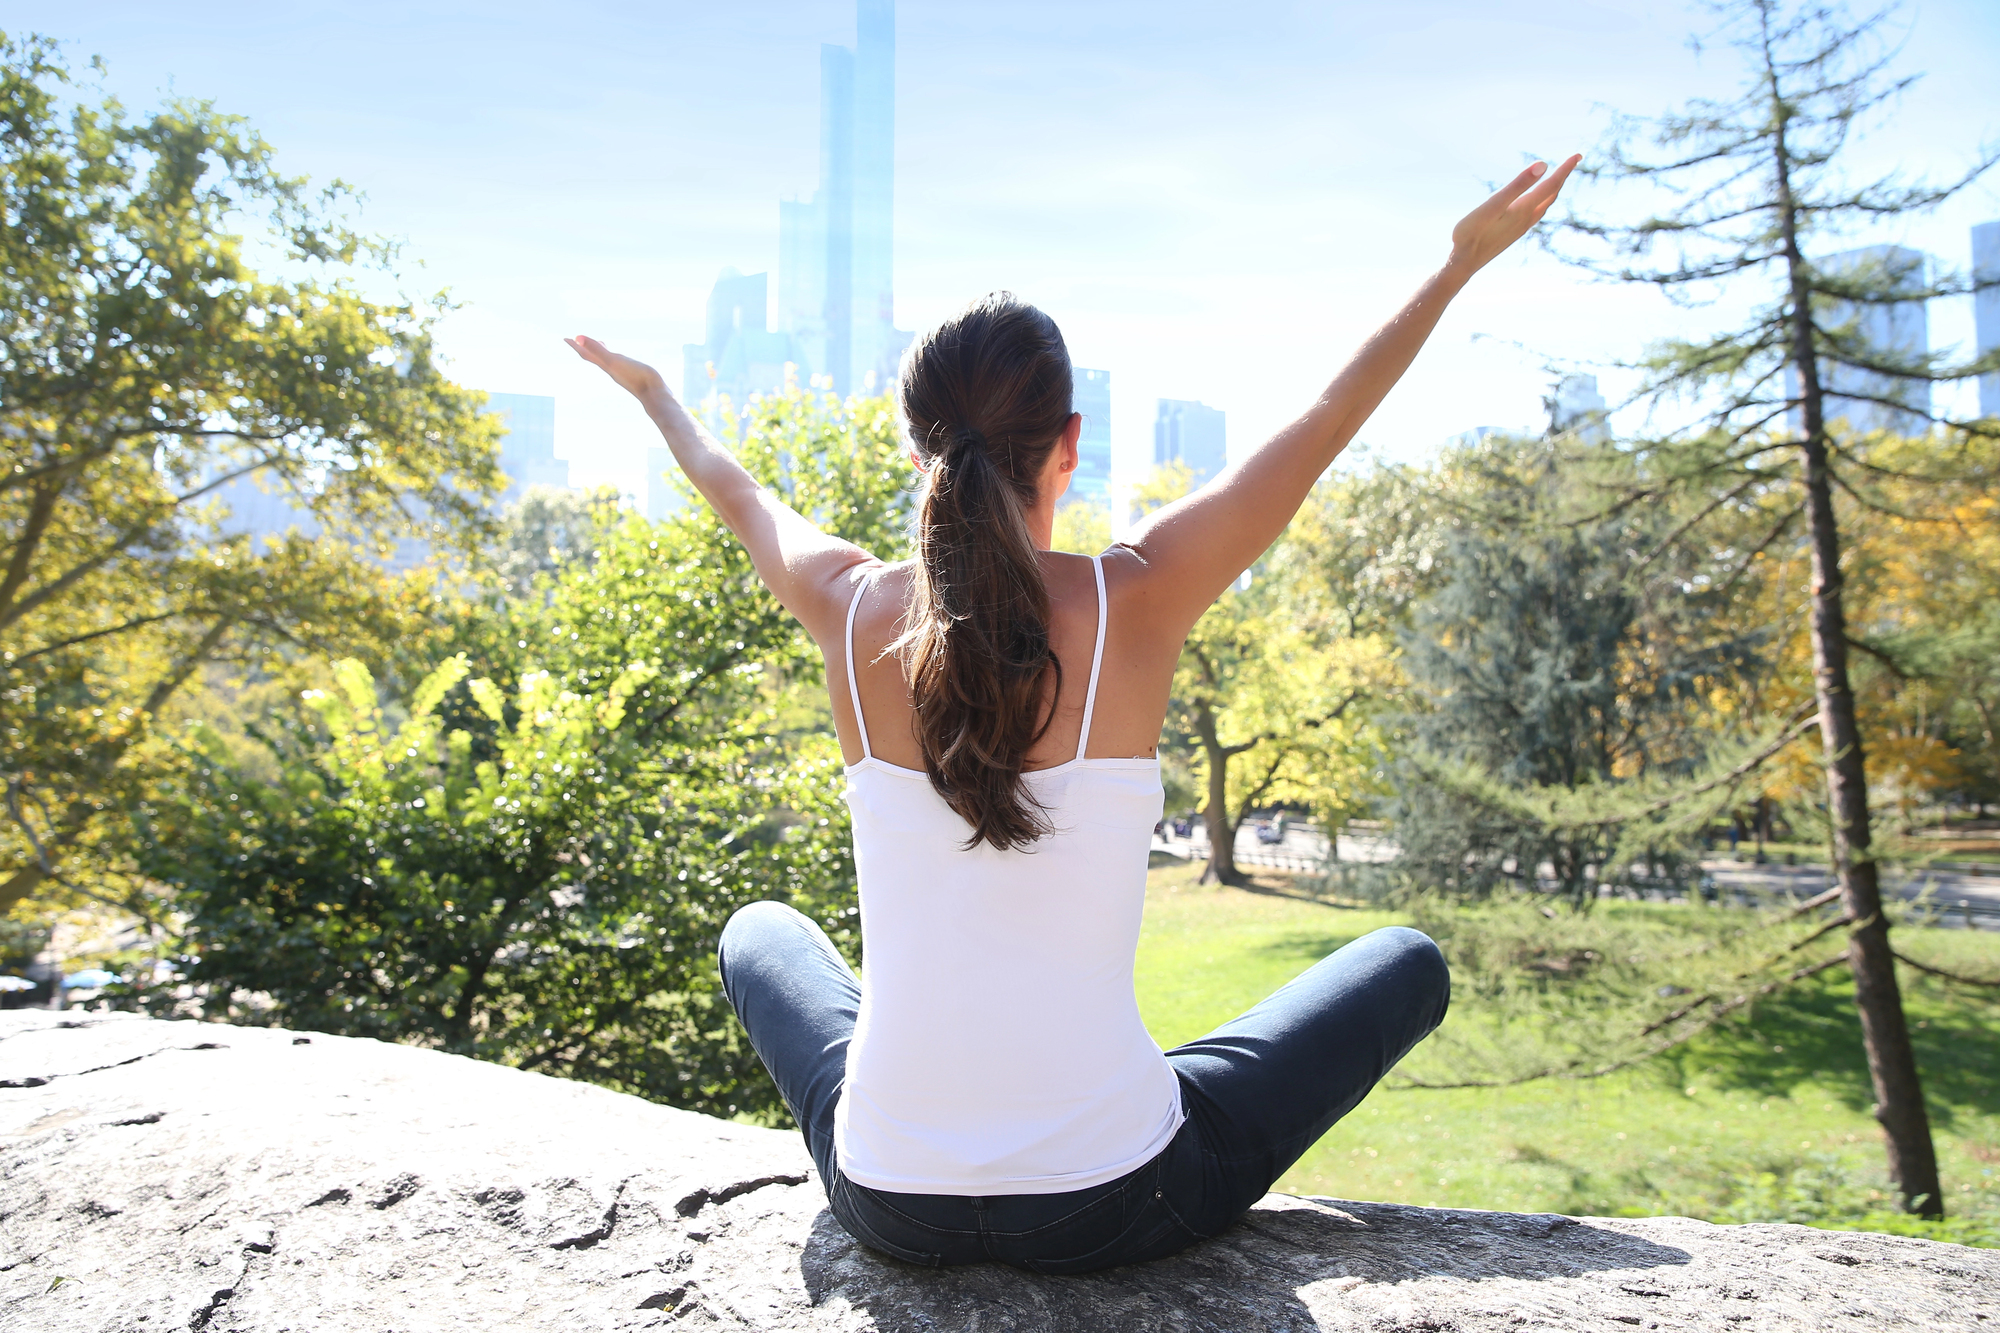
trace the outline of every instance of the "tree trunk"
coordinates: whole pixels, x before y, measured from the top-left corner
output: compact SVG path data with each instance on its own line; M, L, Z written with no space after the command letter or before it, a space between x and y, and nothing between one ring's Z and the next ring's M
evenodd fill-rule
M1824 411L1807 275L1796 232L1797 211L1790 190L1788 153L1782 126L1777 137L1776 165L1786 254L1791 284L1792 358L1799 385L1813 582L1810 628L1814 654L1815 684L1825 754L1835 869L1850 930L1849 957L1867 1059L1876 1100L1875 1115L1885 1132L1889 1170L1907 1210L1935 1218L1944 1214L1934 1147L1882 910L1878 866L1870 852L1872 837L1863 749L1847 659L1839 533L1833 503Z
M1245 881L1234 860L1235 825L1230 817L1227 795L1227 768L1231 750L1219 741L1214 713L1205 705L1199 705L1193 711L1197 734L1203 748L1207 769L1207 797L1204 819L1209 838L1210 856L1200 882L1239 886Z

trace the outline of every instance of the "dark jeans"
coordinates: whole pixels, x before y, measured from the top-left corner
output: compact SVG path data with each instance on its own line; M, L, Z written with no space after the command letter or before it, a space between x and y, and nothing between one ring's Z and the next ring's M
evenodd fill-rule
M1429 937L1408 928L1379 929L1326 957L1251 1010L1204 1037L1166 1053L1180 1080L1186 1122L1167 1148L1146 1165L1111 1183L1059 1194L984 1197L895 1193L863 1187L844 1178L835 1157L832 1126L861 995L859 981L817 925L787 906L763 901L738 910L723 932L719 953L724 989L805 1136L836 1217L860 1242L896 1258L931 1266L996 1260L1045 1273L1079 1273L1167 1256L1230 1225L1446 1015L1450 986L1445 960Z

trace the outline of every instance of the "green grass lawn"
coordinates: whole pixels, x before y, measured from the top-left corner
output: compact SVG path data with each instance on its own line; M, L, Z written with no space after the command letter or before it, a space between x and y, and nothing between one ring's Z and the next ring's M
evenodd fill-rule
M1746 1016L1638 1066L1597 1080L1544 1080L1508 1088L1455 1090L1379 1089L1310 1151L1278 1185L1284 1191L1432 1205L1609 1215L1679 1213L1728 1221L1783 1220L1879 1227L1895 1226L1872 1099L1846 972L1838 969L1758 1003ZM1249 891L1196 886L1193 867L1154 870L1138 959L1137 992L1147 1025L1164 1047L1190 1039L1240 1012L1342 943L1403 918ZM2000 1244L2000 991L1971 992L1906 970L1902 978L1946 1186L1949 1238ZM1910 929L1896 936L1906 953L1979 975L2000 975L2000 933ZM1617 903L1615 910L1672 912L1672 908ZM1451 1021L1474 1019L1456 1004Z

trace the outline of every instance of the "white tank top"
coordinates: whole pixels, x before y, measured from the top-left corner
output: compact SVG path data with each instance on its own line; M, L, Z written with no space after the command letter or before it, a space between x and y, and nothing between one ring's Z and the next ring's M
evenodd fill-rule
M1055 827L1026 850L964 849L969 825L937 795L926 774L872 756L853 666L853 622L864 585L849 608L846 635L848 681L864 757L846 769L864 942L862 1000L834 1125L839 1168L856 1183L886 1191L974 1196L1061 1193L1111 1181L1143 1165L1165 1148L1183 1121L1177 1078L1138 1014L1132 981L1152 832L1164 809L1157 759L1085 758L1104 643L1106 611L1102 560L1094 560L1099 620L1077 755L1068 763L1023 775Z

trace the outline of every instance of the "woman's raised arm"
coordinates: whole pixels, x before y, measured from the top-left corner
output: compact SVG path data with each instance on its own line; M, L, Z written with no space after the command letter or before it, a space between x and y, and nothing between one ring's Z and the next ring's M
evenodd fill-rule
M1399 312L1361 347L1304 414L1197 492L1153 512L1121 543L1139 557L1140 570L1122 580L1148 607L1147 622L1183 635L1223 591L1277 539L1317 481L1411 364L1450 301L1474 273L1522 237L1547 211L1580 157L1572 156L1550 174L1545 163L1534 163L1468 215L1453 229L1450 256Z
M659 373L647 364L614 352L596 339L581 335L564 340L579 356L597 366L639 400L660 431L687 478L747 548L760 578L784 607L822 644L839 635L852 592L851 573L875 557L853 544L827 534L754 479L728 451L674 398Z

